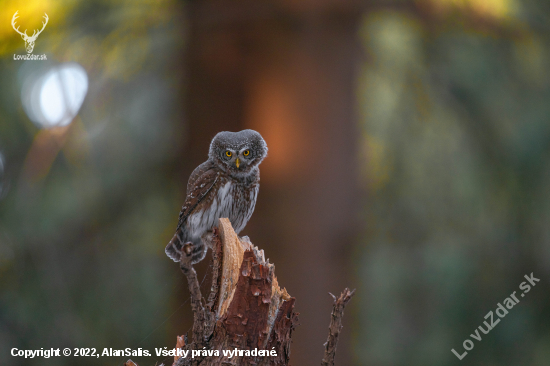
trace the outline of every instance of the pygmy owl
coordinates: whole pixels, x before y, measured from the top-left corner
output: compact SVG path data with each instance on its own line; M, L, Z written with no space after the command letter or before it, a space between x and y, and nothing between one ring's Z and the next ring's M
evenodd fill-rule
M221 132L216 135L211 142L207 161L198 166L190 176L187 187L187 197L179 215L179 222L175 234L166 247L165 252L174 261L179 262L184 245L190 243L191 253L191 263L197 263L204 258L211 241L212 229L217 223L219 218L228 218L237 234L245 227L254 210L259 188L259 165L266 156L268 150L265 141L258 132L249 129L238 132Z

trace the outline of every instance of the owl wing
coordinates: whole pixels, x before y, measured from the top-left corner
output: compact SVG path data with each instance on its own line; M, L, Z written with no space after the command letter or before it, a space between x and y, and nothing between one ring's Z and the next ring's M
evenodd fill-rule
M192 173L189 179L187 187L187 194L185 202L180 212L178 226L176 231L178 231L193 211L199 204L204 199L211 193L219 178L219 172L214 163L207 161L206 162L198 166Z

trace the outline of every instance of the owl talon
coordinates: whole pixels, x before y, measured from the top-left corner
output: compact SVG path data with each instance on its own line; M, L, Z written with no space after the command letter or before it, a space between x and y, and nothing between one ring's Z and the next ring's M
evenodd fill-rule
M193 244L192 242L188 242L184 244L182 250L187 256L190 256L192 254L193 248Z
M192 242L187 242L181 247L181 251L179 251L179 259L180 267L186 275L193 266L191 265L194 263L192 253L193 255L193 252L194 246Z

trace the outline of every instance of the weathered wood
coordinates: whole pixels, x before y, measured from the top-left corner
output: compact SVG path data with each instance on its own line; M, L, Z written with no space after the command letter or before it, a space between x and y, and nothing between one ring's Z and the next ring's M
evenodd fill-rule
M189 342L186 335L177 337L176 349L188 351L187 357L175 356L173 366L220 366L224 365L247 366L285 366L289 364L291 338L298 321L298 313L294 312L295 298L291 297L285 289L279 286L275 273L275 266L265 259L264 252L253 245L247 237L239 238L234 231L228 219L220 219L212 240L213 260L211 289L207 303L201 292L196 273L190 261L190 256L183 255L179 266L187 278L191 299L191 305L194 315L194 324L192 330L193 340ZM353 293L346 289L339 299L335 301L323 365L333 365L338 335L342 327L341 321L345 305L349 302ZM226 354L228 350L241 350L243 354ZM129 359L127 365L138 366ZM195 356L191 357L195 350Z
M294 311L294 299L289 296L285 289L280 289L274 273L274 265L266 261L263 251L254 246L247 237L238 238L228 219L220 219L213 237L214 262L213 267L213 280L207 306L201 305L204 301L196 278L196 274L188 258L182 258L181 267L188 280L192 307L194 313L193 342L179 347L185 350L203 350L218 351L217 355L211 352L209 356L179 358L173 364L177 366L190 365L287 365L290 357L290 343L292 332L296 325L297 315ZM267 356L224 355L223 350L269 350L271 355Z

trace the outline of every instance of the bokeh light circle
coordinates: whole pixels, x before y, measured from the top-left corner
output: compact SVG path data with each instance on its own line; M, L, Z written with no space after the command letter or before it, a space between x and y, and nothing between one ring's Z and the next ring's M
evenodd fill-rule
M31 120L38 126L42 128L46 128L61 127L70 124L78 112L85 98L88 88L88 80L87 73L81 65L72 62L54 66L41 75L32 75L26 80L25 85L22 91L22 98L24 109Z

